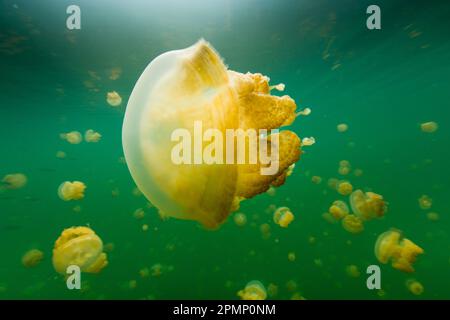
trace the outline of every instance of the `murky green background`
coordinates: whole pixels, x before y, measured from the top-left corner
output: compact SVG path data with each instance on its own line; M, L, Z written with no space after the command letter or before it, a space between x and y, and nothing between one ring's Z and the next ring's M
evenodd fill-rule
M82 30L66 30L66 7L74 1L4 1L0 1L0 176L20 171L28 176L28 183L24 189L0 192L0 298L52 299L143 298L236 299L236 292L251 280L278 285L277 299L289 299L296 292L308 299L414 299L404 283L413 277L423 284L425 291L419 298L450 299L450 273L449 209L450 117L450 4L446 1L375 1L382 9L382 30L370 31L366 28L366 7L374 1L341 0L295 1L255 0L243 1L75 1L81 7ZM296 100L300 108L311 107L312 115L298 119L292 128L302 137L314 136L318 142L306 150L289 180L272 196L265 194L243 203L241 209L248 217L248 224L240 229L230 218L218 231L206 231L195 223L175 220L161 221L155 208L146 208L146 198L132 195L134 184L126 166L122 163L121 126L127 100L138 77L148 63L160 53L189 46L201 37L210 41L232 70L260 72L286 84L286 92ZM64 279L53 270L51 256L53 244L65 227L90 224L105 243L114 243L114 250L109 253L109 266L97 275L84 275L82 292L66 290ZM338 224L330 224L321 217L334 200L345 199L326 185L329 178L348 179L356 187L381 193L390 205L384 219L368 222L360 235L349 234ZM377 263L373 250L377 235L392 227L401 229L407 237L425 249L425 255L418 257L415 274L406 274L382 264L383 297L366 288L366 266ZM57 187L65 180L81 180L88 186L83 201L64 202L57 197ZM104 135L99 143L72 145L58 138L61 132L93 129ZM266 209L271 204L290 207L297 219L284 230L274 224ZM28 270L21 265L21 256L32 247L44 251L45 259L36 267ZM344 159L363 171L362 177L337 175L339 161ZM138 271L159 263L163 266L162 276L142 278ZM106 92L118 91L124 102L120 108L112 108L106 102ZM420 132L419 122L438 121L439 129L434 135ZM425 193L434 200L431 210L419 209L418 198ZM348 277L344 268L351 264L357 265L362 274L357 278ZM271 237L264 240L258 227L265 222L271 225ZM142 206L147 214L143 221L135 219L132 212ZM110 70L118 67L123 70L119 79L109 80ZM338 133L335 126L340 123L348 123L348 133ZM429 211L438 212L440 221L430 221L426 216ZM313 175L321 176L324 180L318 186L310 181ZM58 150L67 152L67 159L58 159L55 155ZM297 253L292 263L286 257L290 251ZM130 279L138 281L135 289L129 287ZM82 207L81 213L72 211L77 204ZM143 223L149 224L149 231L142 232ZM120 191L117 197L112 196L112 190Z

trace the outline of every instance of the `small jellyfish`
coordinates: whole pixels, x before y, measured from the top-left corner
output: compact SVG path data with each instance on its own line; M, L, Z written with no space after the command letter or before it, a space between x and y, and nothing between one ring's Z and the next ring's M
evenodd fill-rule
M285 84L281 83L280 84L274 85L269 87L269 90L273 90L274 89L278 91L280 91L280 92L285 90Z
M294 262L296 260L296 256L295 252L289 252L288 255L288 260L292 262Z
M90 129L86 131L84 137L85 141L89 143L94 143L99 142L102 136L101 134L91 129Z
M67 267L71 265L76 265L80 268L82 272L93 273L99 273L108 263L106 253L103 252L103 241L97 236L93 230L87 227L70 227L72 228L65 229L56 241L54 246L52 259L53 265L56 271L61 274L66 274Z
M263 224L261 224L259 229L262 235L263 239L269 239L271 236L271 228L269 224L265 223Z
M418 200L420 208L426 210L431 208L433 203L432 198L426 195L422 195Z
M355 175L353 176L359 177L363 175L363 170L358 168L359 169L355 169L353 173Z
M137 281L135 280L130 280L127 285L128 289L132 289L130 290L136 289L137 285Z
M274 213L273 217L273 221L281 227L286 228L287 228L290 223L294 220L294 216L293 214L288 207L279 207Z
M78 213L82 211L82 207L79 205L75 206L72 208L72 210L73 212Z
M440 218L439 214L435 212L430 212L426 214L428 215L427 216L428 220L433 221L438 221Z
M276 284L272 283L270 283L267 288L267 292L268 296L272 298L276 296L277 296L278 292L278 286Z
M351 166L349 161L347 160L342 160L339 162L339 166L342 167L349 167Z
M151 270L151 275L154 277L160 277L162 275L162 271L163 267L161 264L157 263L152 266L150 270Z
M330 212L326 212L322 214L322 218L326 220L327 222L331 224L335 224L336 222L336 220Z
M247 283L247 284L243 290L238 291L237 295L243 300L264 300L267 298L267 294L266 290L264 286L260 281L254 280Z
M433 133L437 131L439 127L437 123L432 121L431 122L427 122L420 124L421 131L427 133Z
M142 229L144 232L148 231L149 227L147 224L143 224L145 225L142 225Z
M233 218L234 221L237 226L241 227L245 226L247 222L247 218L245 214L239 212L235 214Z
M339 194L346 196L351 194L353 190L353 187L350 182L346 181L340 181L337 185L337 190Z
M62 200L66 201L75 200L79 200L84 198L84 194L86 187L86 186L83 182L77 181L69 182L71 181L66 181L62 183L61 184L58 189L58 195Z
M142 192L136 187L134 188L133 188L132 192L133 196L137 197L142 196Z
M106 98L107 102L110 106L117 107L122 103L122 99L120 95L115 91L111 91L113 92L108 92Z
M31 268L36 266L42 261L44 256L43 252L37 249L33 249L28 251L23 255L22 260L22 265L27 268Z
M141 208L139 208L134 211L133 216L134 218L140 220L144 218L145 216L145 211Z
M350 173L351 169L350 167L346 166L340 166L338 169L338 173L341 175L348 175Z
M64 133L60 134L61 139L65 140L71 144L78 144L82 142L82 136L80 132L76 131L70 131L72 132Z
M371 192L364 192L358 189L353 192L350 196L350 202L353 213L359 217L364 220L371 220L375 218L379 218L383 217L387 209L387 205L382 196L378 194Z
M146 268L141 268L143 269L139 270L139 275L143 278L148 278L150 275L150 269L148 267L144 267Z
M404 272L414 272L413 264L415 263L418 255L423 254L424 250L408 239L404 238L399 230L392 229L381 234L377 239L375 246L375 255L381 263L385 264L391 261L392 267Z
M327 182L327 185L332 189L336 189L337 186L339 182L339 180L335 178L329 178Z
M348 265L345 270L346 270L346 272L349 277L358 278L360 275L361 274L358 267L355 265Z
M306 108L302 110L298 112L297 111L297 115L306 116L310 115L312 111L310 108Z
M348 125L344 123L340 123L342 124L338 124L337 127L337 131L341 133L343 133L347 131L348 129Z
M422 294L424 292L424 288L422 284L416 280L414 279L410 279L406 281L406 286L408 289L412 294L417 296Z
M65 159L67 155L66 154L64 151L57 151L56 156L58 159Z
M341 220L342 219L349 214L349 209L346 203L340 200L335 200L332 205L329 209L329 213L337 220Z
M120 76L122 72L122 69L119 67L115 67L110 70L110 72L109 79L112 80L117 80Z
M342 220L342 225L345 230L349 232L354 234L361 233L364 229L364 227L362 219L357 216L352 214L347 214Z
M294 293L291 297L290 300L306 300L305 297L304 297L298 292Z
M27 183L27 176L21 173L15 173L13 174L9 174L5 175L1 181L0 187L2 188L9 189L19 189L24 187Z
M314 137L306 137L302 139L302 145L305 146L311 146L315 144L315 142L316 142Z
M322 178L319 176L312 176L311 181L315 184L320 184L322 182Z
M272 197L276 195L276 188L272 186L270 186L268 190L266 192L269 196L273 196Z

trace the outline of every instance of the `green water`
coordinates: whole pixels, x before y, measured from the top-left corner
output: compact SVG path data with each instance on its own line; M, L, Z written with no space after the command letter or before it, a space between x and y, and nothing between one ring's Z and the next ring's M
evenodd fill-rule
M374 1L269 1L78 1L82 15L81 30L66 30L66 7L73 1L18 1L1 0L0 5L0 133L1 149L0 176L18 172L26 174L28 182L25 188L0 192L0 299L75 299L173 299L238 299L236 292L252 280L259 280L267 287L271 282L279 287L275 299L289 299L296 292L309 299L450 299L450 274L449 202L450 120L450 6L447 1L376 1L381 8L382 30L369 31L366 27L366 7ZM286 93L295 99L299 108L310 107L313 114L298 119L291 128L302 137L316 137L316 144L306 149L285 185L277 189L275 196L264 194L242 203L240 211L247 215L247 225L240 229L230 218L217 231L207 231L194 222L171 219L162 222L155 208L147 208L146 197L133 195L134 184L126 165L122 163L121 127L127 100L139 75L151 60L165 51L187 47L202 37L211 42L232 70L258 72L268 75L274 83L286 83ZM51 261L53 244L65 227L88 225L107 243L114 243L114 250L108 253L109 266L96 275L82 274L82 291L67 289L64 279L54 271ZM339 224L330 224L321 217L335 199L347 200L326 185L329 178L347 179L357 188L376 191L389 203L385 218L367 222L362 234L349 234ZM366 288L367 265L379 264L372 250L378 235L393 227L403 230L405 236L426 250L414 265L416 272L410 275L381 264L383 296ZM57 197L57 187L65 180L81 180L87 185L84 200L65 202ZM72 145L59 138L60 133L93 129L103 134L100 142ZM295 221L285 230L277 226L266 209L270 204L289 207L295 215ZM34 268L25 269L21 263L22 254L33 247L44 251L44 260ZM339 160L349 160L353 169L364 170L361 177L338 175ZM141 278L139 270L161 263L164 272L158 277ZM116 90L124 99L121 107L113 108L106 103L106 92ZM408 291L405 282L413 278L423 284L425 291L418 298ZM419 123L436 120L440 129L432 134L421 133ZM425 194L433 199L432 209L422 210L417 199ZM345 267L354 264L362 274L356 278L348 277ZM264 240L259 229L264 222L271 226L271 236ZM134 219L133 212L142 206L147 213L143 220ZM109 80L110 70L119 67L122 71L119 80ZM341 134L335 129L338 123L347 123L350 130ZM439 213L439 221L428 220L427 212ZM322 176L322 183L317 185L310 182L313 175ZM65 160L54 156L60 150L67 153ZM287 257L289 252L295 252L296 260L292 263ZM142 232L142 224L148 224L150 230ZM130 288L130 280L136 280L136 288ZM80 212L72 211L76 205L82 206Z

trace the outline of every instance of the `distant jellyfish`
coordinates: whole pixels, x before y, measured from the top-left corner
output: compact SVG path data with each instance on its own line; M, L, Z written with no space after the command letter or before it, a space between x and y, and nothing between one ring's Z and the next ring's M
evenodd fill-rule
M137 281L133 279L134 280L130 280L127 285L128 289L132 289L130 290L136 289L137 285Z
M142 196L142 192L136 187L134 188L133 188L132 192L133 196L137 197Z
M65 181L59 186L58 191L58 195L62 200L66 201L75 200L79 200L84 198L84 194L86 187L86 186L83 182L77 181L69 182L71 181Z
M76 213L80 213L82 211L82 207L79 205L77 205L73 207L72 210L72 211Z
M292 262L294 262L296 260L296 256L295 252L289 252L288 255L288 260Z
M144 232L148 231L149 227L147 224L143 224L145 225L142 225L142 229Z
M314 137L306 137L302 139L302 145L305 146L310 146L314 145L316 141Z
M276 188L272 186L270 186L268 190L266 192L269 196L273 196L272 197L276 195Z
M294 293L291 297L290 300L306 300L305 297L304 297L298 292Z
M291 279L292 280L287 281L285 286L288 291L292 292L297 290L298 286L297 282L295 280Z
M364 229L363 221L358 216L351 214L345 216L342 220L342 225L345 230L351 233L356 234L361 233Z
M276 296L277 296L278 292L278 286L276 284L272 283L270 283L267 288L267 292L268 296L272 298Z
M146 268L141 268L143 269L139 270L139 275L143 278L148 278L150 275L150 269L148 267L144 267Z
M349 161L347 160L342 160L339 162L339 166L342 167L351 167L351 165Z
M340 200L335 200L332 205L329 209L329 212L335 219L340 220L342 219L349 214L349 210L348 205L344 202Z
M346 132L348 129L348 125L344 123L340 123L342 124L338 124L337 127L337 131L341 133Z
M383 217L387 209L387 205L382 196L378 194L371 192L364 192L358 189L353 192L350 196L350 202L353 213L359 217L364 220L370 220Z
M56 158L61 159L65 159L66 157L66 153L63 151L57 151L56 156Z
M358 278L360 275L361 274L357 266L355 265L348 265L346 268L346 272L349 277Z
M322 178L319 176L312 176L311 181L315 184L320 184L322 182Z
M393 268L397 269L404 272L414 272L413 264L415 263L418 255L423 254L424 250L415 244L410 240L403 237L400 231L393 229L379 235L375 245L375 254L379 262L384 264L391 262Z
M22 260L22 265L27 268L31 268L37 266L43 259L44 255L42 251L37 249L33 249L28 251L23 255Z
M108 263L106 253L103 252L103 241L97 236L93 230L87 227L70 227L72 228L65 229L56 241L54 246L52 259L55 270L59 273L65 275L68 266L73 265L77 265L82 272L93 273L99 273Z
M440 218L439 214L435 212L428 212L427 215L428 220L433 221L438 221Z
M350 173L351 169L349 166L340 166L338 169L338 173L341 175L348 175Z
M274 222L280 226L280 227L287 228L290 223L294 220L294 216L293 214L288 207L279 207L275 212L273 218Z
M306 108L302 110L298 112L297 111L297 115L306 116L310 115L312 111L310 108Z
M353 187L351 183L347 181L339 181L337 185L337 190L339 194L346 196L351 194L353 190Z
M94 143L99 142L102 136L101 134L91 129L90 129L86 131L84 137L85 141L89 143Z
M414 295L418 296L422 294L424 292L424 288L422 284L416 280L414 279L410 279L406 281L406 286L410 292Z
M155 264L151 267L150 272L151 270L151 275L154 277L160 277L162 275L162 271L163 267L161 264L157 263L158 264Z
M277 133L270 133L271 130L292 124L296 118L296 103L288 96L275 96L270 94L269 78L259 73L240 73L228 69L219 55L207 41L201 40L189 48L164 53L153 60L139 78L129 99L123 123L122 142L127 164L135 183L147 198L166 216L195 221L210 229L218 228L231 213L238 210L240 202L265 192L272 185L276 187L283 184L287 176L287 169L301 157L300 140L294 132L285 129ZM215 142L220 136L224 140L227 129L259 130L266 129L268 134L257 134L256 139L258 143L278 147L279 166L273 173L261 174L261 170L268 167L260 162L253 164L224 164L225 156L215 152L216 143L196 143L189 153L195 156L190 160L179 152L174 162L173 154L193 139L181 139L187 136L191 138L201 125L204 134L211 133ZM246 154L251 148L247 142L244 150L238 150L234 156Z
M427 133L433 133L437 131L439 127L437 123L432 121L431 122L427 122L420 124L421 131Z
M337 186L339 182L339 180L335 178L329 178L327 182L327 185L332 189L336 189Z
M269 224L265 223L263 224L261 224L259 229L260 229L261 234L264 240L265 239L269 239L271 236L271 228Z
M327 222L331 224L335 224L336 222L336 220L330 212L326 212L322 214L322 218L327 221Z
M108 253L113 252L115 247L114 243L110 242L108 244L107 242L104 246L104 252Z
M0 187L6 189L18 189L22 188L26 185L28 180L26 175L22 173L12 173L14 174L9 174L5 175L1 181Z
M432 198L426 195L422 195L418 200L420 208L426 210L431 208L433 203Z
M113 92L108 92L106 98L107 102L110 106L117 107L122 103L122 99L120 95L115 91L111 91Z
M64 133L60 134L61 139L65 140L71 144L78 144L82 142L82 136L80 132L76 131L70 131L72 132Z
M242 227L247 223L247 218L245 214L239 212L235 214L233 218L234 221L237 226Z
M260 281L254 280L247 283L247 284L243 290L238 291L237 295L243 300L264 300L267 298L267 294L266 290L264 286Z
M117 80L120 76L122 72L122 69L119 67L115 67L110 70L110 72L109 79L112 80Z
M358 168L354 170L354 173L353 171L354 176L359 177L363 175L363 170Z
M141 208L139 208L134 211L133 216L134 218L140 220L144 218L145 216L145 211Z

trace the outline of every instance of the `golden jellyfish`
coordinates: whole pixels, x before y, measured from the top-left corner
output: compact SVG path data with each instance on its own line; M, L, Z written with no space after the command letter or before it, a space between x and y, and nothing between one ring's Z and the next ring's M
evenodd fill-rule
M364 193L363 191L358 189L353 192L350 196L350 202L353 213L359 217L364 220L371 220L375 218L379 218L383 217L387 209L387 205L382 196L378 194L372 192L368 192Z
M145 216L145 211L141 208L139 208L134 211L133 216L134 218L140 220L144 218Z
M89 143L94 143L99 142L102 136L101 134L91 129L90 129L86 131L84 137L85 141Z
M82 207L79 205L75 206L72 208L72 211L76 213L80 213L82 211Z
M426 210L426 209L430 209L432 206L432 202L433 204L432 198L426 195L422 195L418 200L420 208Z
M110 106L117 107L122 103L122 99L118 92L114 91L110 92L108 92L106 98L107 102Z
M25 175L21 173L12 173L14 174L9 174L5 175L1 181L1 188L10 189L18 189L22 188L26 185L28 180L26 175Z
M60 134L61 139L65 140L71 144L78 144L82 142L82 136L80 132L76 131L70 131L72 132L64 133Z
M328 212L326 212L322 214L322 218L327 221L327 222L331 224L335 224L336 223L336 219L333 216L333 215Z
M328 178L327 185L332 189L336 189L337 186L339 182L339 180L335 178L330 178L329 180Z
M289 252L288 255L288 260L292 262L294 262L296 260L296 256L295 252Z
M287 228L290 223L294 220L294 216L293 214L288 207L279 207L275 212L273 218L274 222L280 226L280 227Z
M362 219L357 216L352 214L347 214L342 220L342 225L345 230L351 233L358 234L356 233L361 233L364 229L364 227Z
M312 111L310 108L306 108L302 110L298 112L297 111L297 115L306 116L310 115Z
M148 231L149 227L147 224L143 224L145 225L142 225L142 229L144 232Z
M65 159L66 157L66 153L63 151L57 151L56 156L58 159Z
M347 181L339 181L337 185L337 190L339 194L346 196L351 194L353 190L353 187L351 183Z
M298 292L294 293L291 297L290 300L306 300L305 297L304 297L299 293Z
M287 130L271 134L272 129L292 124L296 117L296 103L288 96L274 96L270 94L269 78L259 73L241 73L228 70L221 57L207 41L201 40L189 48L164 53L154 59L147 67L137 82L129 99L123 123L122 142L127 164L135 183L147 198L166 216L199 222L207 228L217 228L231 212L238 210L241 201L265 192L271 185L278 187L285 182L287 169L300 158L300 140L294 132ZM258 144L261 150L277 150L266 157L256 159ZM244 130L243 141L237 151L232 145Z
M276 188L275 188L272 186L270 186L268 190L266 192L269 196L273 196L272 197L276 195Z
M426 214L428 215L427 216L428 220L433 221L438 221L440 218L439 214L435 212L430 212Z
M146 268L141 268L143 269L139 270L139 275L143 278L148 278L150 275L150 269L148 267L144 267Z
M273 297L277 296L278 292L278 286L276 284L272 283L270 283L267 288L267 292L268 296L273 298Z
M303 138L301 143L302 143L303 146L311 146L315 144L315 142L316 142L314 137L307 137Z
M338 173L341 175L348 175L350 172L351 168L347 166L340 166L338 170Z
M22 265L27 268L31 268L37 266L43 259L44 255L42 251L37 249L33 249L28 251L23 255L21 262L22 260Z
M358 267L355 265L348 265L346 268L346 272L349 277L358 278L360 275L361 274Z
M238 212L240 213L236 213L233 218L234 221L237 226L242 227L247 223L247 219L246 214Z
M265 223L263 224L261 224L259 229L260 229L261 234L264 240L265 239L269 239L271 236L271 228L269 224Z
M348 125L344 123L340 123L342 124L338 124L337 127L337 131L341 133L343 133L347 131L348 129Z
M322 178L319 176L312 176L311 181L315 184L320 184L322 182Z
M162 275L162 271L163 267L161 264L157 263L152 266L150 270L151 270L151 275L154 277L158 277Z
M339 162L339 166L342 167L350 167L350 162L347 160L342 160Z
M93 273L99 273L108 263L106 253L103 252L103 241L97 236L93 230L87 227L70 227L72 228L65 229L56 241L54 246L52 259L55 270L61 274L66 274L67 267L71 265L77 265L82 272Z
M437 131L439 127L437 123L432 121L431 122L427 122L420 124L421 131L427 133L433 133Z
M422 294L424 292L424 288L422 284L416 280L414 279L410 279L406 281L406 286L408 289L412 294L417 296Z
M355 169L353 173L355 175L353 176L360 177L363 175L363 170L358 168L359 169Z
M237 295L243 300L264 300L267 298L267 294L266 290L264 286L260 281L254 280L248 283L243 290L238 291Z
M75 200L79 200L84 198L84 194L86 187L86 186L83 182L77 181L69 182L71 181L65 181L59 186L58 191L58 195L62 200L66 201Z
M335 200L332 205L329 209L329 212L335 219L340 220L342 219L349 214L349 210L348 205L344 202L340 200Z
M413 264L416 262L417 256L424 253L424 250L410 240L403 237L400 231L393 229L379 235L375 245L375 254L379 262L384 264L391 262L393 268L397 269L404 272L414 272Z

